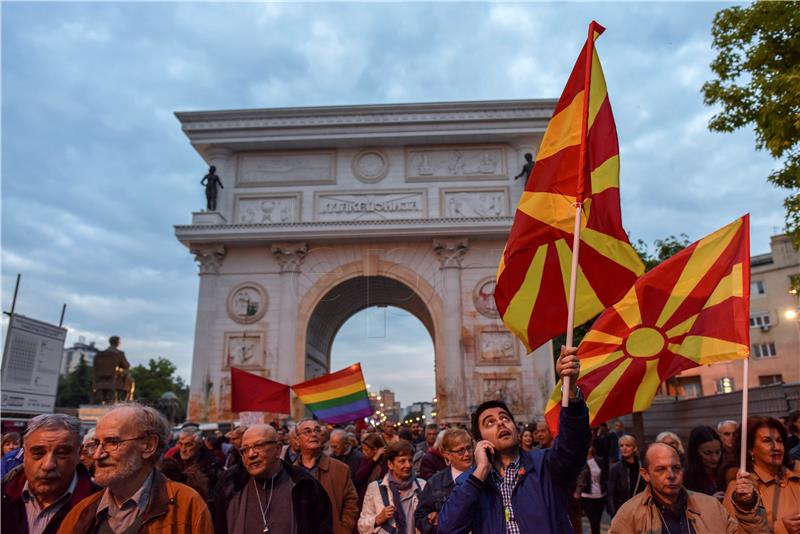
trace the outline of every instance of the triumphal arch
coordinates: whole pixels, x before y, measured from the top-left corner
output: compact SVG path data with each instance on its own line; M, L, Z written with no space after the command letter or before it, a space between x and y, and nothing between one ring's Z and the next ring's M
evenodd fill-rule
M494 276L526 177L514 179L523 166L525 153L536 151L554 106L554 100L526 100L181 112L176 114L187 137L208 166L214 165L223 187L217 191L216 209L193 212L191 224L176 226L176 236L194 256L199 266L199 287L189 413L190 419L219 421L236 418L230 411L230 365L243 368L289 385L328 372L333 339L344 322L355 313L370 306L396 306L414 314L425 326L433 339L439 421L467 421L470 408L488 398L503 397L522 420L540 416L553 384L552 350L549 344L529 355L498 318L493 299ZM363 354L360 359L381 358L382 354ZM294 402L295 418L303 406Z

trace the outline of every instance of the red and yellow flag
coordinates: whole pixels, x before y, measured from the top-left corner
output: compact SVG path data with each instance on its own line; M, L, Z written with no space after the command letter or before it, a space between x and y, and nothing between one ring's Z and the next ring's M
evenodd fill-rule
M533 170L518 205L513 225L498 269L495 296L498 309L506 326L516 334L530 350L565 332L566 327L576 201L582 203L582 210L575 324L582 324L622 297L644 271L644 266L629 242L622 225L619 190L619 148L614 120L599 59L593 44L605 28L592 21L589 35L570 76L542 140Z
M582 373L577 383L586 399L590 415L590 425L594 426L617 416L648 409L662 382L686 369L716 362L746 358L749 354L749 295L750 287L749 216L746 215L683 250L642 276L621 300L603 312L583 339L578 349ZM545 416L552 431L558 428L561 395L558 383L547 405Z

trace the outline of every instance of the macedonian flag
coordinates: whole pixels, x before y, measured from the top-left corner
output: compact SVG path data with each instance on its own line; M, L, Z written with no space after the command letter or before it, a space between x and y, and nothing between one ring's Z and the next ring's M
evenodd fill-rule
M521 339L529 351L566 331L576 202L582 203L578 278L576 292L575 325L584 323L621 298L644 271L644 266L629 242L622 225L619 189L619 148L614 120L599 59L593 43L605 29L592 21L587 40L575 65L542 140L534 167L518 205L513 225L498 269L495 296L497 307L507 327Z
M603 312L583 339L578 349L582 372L577 383L586 399L590 414L590 424L594 426L614 417L648 409L662 382L686 369L722 361L746 358L749 354L749 291L750 287L749 216L746 215L683 250L642 276L621 300ZM561 396L558 383L546 407L546 418L551 429L557 429Z

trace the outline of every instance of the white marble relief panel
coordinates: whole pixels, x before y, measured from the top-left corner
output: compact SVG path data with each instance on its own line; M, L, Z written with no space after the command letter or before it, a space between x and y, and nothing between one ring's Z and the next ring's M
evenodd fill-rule
M236 222L250 224L256 223L265 224L288 223L300 221L300 209L299 194L291 196L246 196L240 195L236 197Z
M265 366L265 336L263 332L242 331L240 332L225 332L225 353L223 361L223 371L233 367L248 369L263 369Z
M506 330L494 329L485 329L478 332L477 339L478 365L500 365L519 364L519 359L517 348L517 344L513 334Z
M441 199L442 204L441 209L444 216L449 218L470 217L500 217L509 215L509 197L507 188L493 189L467 190L442 190Z
M497 373L481 375L481 402L492 400L500 400L505 402L514 413L520 413L524 410L523 397L521 389L519 376L513 374Z
M408 181L472 180L498 180L507 178L505 150L503 146L494 145L480 146L446 147L436 148L407 148L406 153L406 175Z
M353 193L349 192L335 193L317 193L315 199L315 216L317 221L341 221L364 220L399 219L418 219L426 217L427 213L426 198L423 191L400 191L380 193Z
M260 186L283 185L325 184L335 183L336 155L335 150L318 150L314 151L289 151L239 154L238 161L236 179L237 186Z

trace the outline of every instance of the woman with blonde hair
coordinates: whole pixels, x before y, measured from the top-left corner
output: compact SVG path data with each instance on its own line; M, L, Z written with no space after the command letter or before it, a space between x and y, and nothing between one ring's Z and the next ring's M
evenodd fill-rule
M440 471L431 477L422 492L419 505L415 513L416 528L423 534L437 533L438 515L444 503L449 497L456 480L461 474L472 466L473 460L473 445L472 438L466 430L459 428L451 428L443 431L441 441L441 451L448 467Z
M618 441L621 460L612 466L609 473L608 488L608 503L609 513L613 516L622 504L645 489L647 484L641 475L641 464L638 454L639 450L637 440L632 436L627 434L620 437Z

